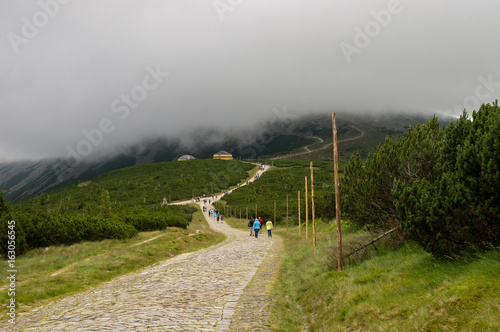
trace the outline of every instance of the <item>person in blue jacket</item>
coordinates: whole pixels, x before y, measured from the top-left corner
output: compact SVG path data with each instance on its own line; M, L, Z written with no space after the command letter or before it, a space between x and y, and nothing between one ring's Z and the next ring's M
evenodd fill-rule
M261 225L258 219L255 219L253 226L253 227L255 234L255 238L258 238L258 234L261 227Z

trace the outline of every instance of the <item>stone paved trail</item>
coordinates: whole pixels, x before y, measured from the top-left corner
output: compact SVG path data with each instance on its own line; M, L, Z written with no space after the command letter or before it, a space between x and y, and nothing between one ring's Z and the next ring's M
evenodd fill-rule
M269 331L267 307L269 303L268 288L276 272L279 261L281 242L278 238L268 238L266 233L258 239L249 236L249 232L236 230L223 223L219 223L205 215L211 227L226 234L229 238L221 244L194 252L183 254L128 275L118 278L82 293L66 297L59 301L19 314L14 327L6 322L0 323L0 330L27 331L230 331ZM251 281L264 259L266 267L259 277Z

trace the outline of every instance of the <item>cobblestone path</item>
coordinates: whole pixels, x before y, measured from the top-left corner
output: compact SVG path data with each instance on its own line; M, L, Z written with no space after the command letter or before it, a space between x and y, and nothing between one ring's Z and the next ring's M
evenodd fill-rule
M210 225L228 236L227 240L215 246L190 253L183 254L128 275L113 280L85 292L70 296L19 315L13 328L6 322L0 323L0 330L29 331L228 331L237 307L240 313L236 323L242 328L230 328L237 331L268 330L269 326L265 310L266 286L261 280L256 280L260 293L253 291L252 296L243 303L237 304L267 254L275 258L280 255L275 244L279 247L281 242L278 238L268 238L266 233L258 239L249 236L248 232L234 229L207 216ZM252 324L256 325L256 313L253 308L262 308L257 329L251 328ZM273 263L267 271L276 270L277 265ZM273 246L272 254L268 254Z

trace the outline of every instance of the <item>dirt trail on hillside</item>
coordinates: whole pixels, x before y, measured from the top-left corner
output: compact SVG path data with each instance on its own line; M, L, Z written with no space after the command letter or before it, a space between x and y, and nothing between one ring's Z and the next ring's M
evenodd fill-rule
M304 147L306 151L302 152L294 153L276 157L271 158L268 160L276 160L288 158L312 153L318 151L323 150L333 145L333 142L327 144L316 149L312 150L309 147L314 144L318 144L314 143L305 147ZM362 130L357 127L353 126L350 127L357 130L360 132L360 135L353 138L349 138L340 140L338 140L338 143L355 140L362 138L362 137L367 134ZM322 144L323 140L322 139L318 137L313 137L319 139L320 139Z

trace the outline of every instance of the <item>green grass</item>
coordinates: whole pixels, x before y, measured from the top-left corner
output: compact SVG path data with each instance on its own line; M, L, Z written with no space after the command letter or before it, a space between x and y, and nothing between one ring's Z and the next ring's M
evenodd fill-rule
M160 204L165 197L168 201L187 200L193 196L209 195L219 193L249 178L249 172L254 172L255 165L234 160L230 161L216 160L189 160L146 164L120 169L106 173L92 180L60 189L50 193L12 204L12 210L30 213L35 213L39 211L49 211L60 214L83 214L94 215L99 213L99 207L102 203L101 195L104 190L108 190L112 211L118 211L131 206Z
M239 211L240 207L246 214L247 207L250 216L255 216L255 205L258 204L257 211L259 216L266 220L270 219L274 220L274 202L276 199L277 213L277 222L283 224L286 219L286 196L289 196L288 204L290 220L290 223L297 224L298 206L298 191L301 191L301 206L305 207L305 199L304 188L306 175L308 178L308 187L310 184L310 162L283 159L274 161L274 166L262 175L260 179L229 194L224 196L222 201L214 204L217 209L223 210L224 203ZM333 193L333 162L322 161L313 163L314 169L315 193L316 211L318 216L329 215L334 216ZM305 212L303 208L301 212L303 218L305 218ZM311 193L309 188L309 198Z
M236 229L245 230L249 229L248 228L247 226L249 219L246 219L246 213L243 209L242 213L242 217L240 222L239 214L239 210L238 209L237 217L224 217L224 222L228 224L230 226Z
M272 314L274 330L281 331L316 331L343 331L347 330L380 331L498 331L500 327L500 288L498 284L498 272L500 268L500 249L458 261L451 262L437 260L414 243L406 244L395 250L379 248L378 253L373 250L370 258L355 264L345 265L342 272L330 269L327 261L332 260L330 247L336 242L335 227L325 224L318 227L318 248L313 250L312 239L305 241L304 234L299 238L297 227L291 228L288 233L282 229L275 232L284 238L284 254L280 278L273 292L277 302ZM344 225L343 241L367 235Z
M120 240L106 240L95 242L84 242L68 246L56 246L33 249L16 259L16 265L18 270L17 281L16 303L20 304L20 310L23 311L63 296L83 291L89 288L127 273L132 272L184 252L194 251L223 241L225 236L210 229L201 212L200 210L193 215L193 219L187 229L175 228L169 228L161 231L143 232L130 239ZM0 293L0 306L5 306L8 302L7 291L5 290ZM7 271L7 262L2 259L0 267L3 271ZM0 281L0 287L7 287L7 279L3 277ZM55 276L51 276L55 272L69 266L67 270ZM154 240L139 245L131 246L150 239Z

